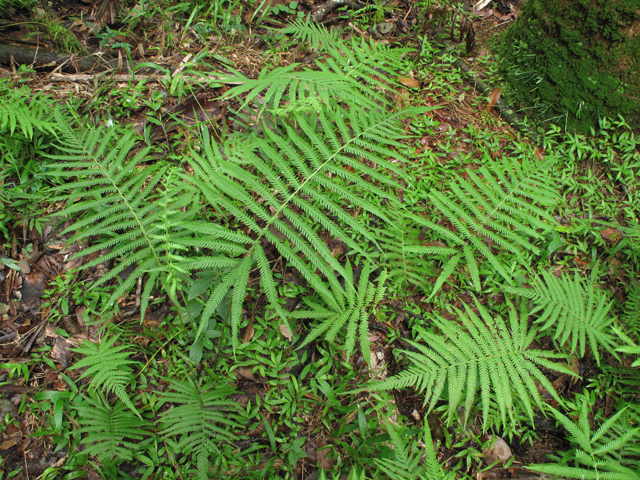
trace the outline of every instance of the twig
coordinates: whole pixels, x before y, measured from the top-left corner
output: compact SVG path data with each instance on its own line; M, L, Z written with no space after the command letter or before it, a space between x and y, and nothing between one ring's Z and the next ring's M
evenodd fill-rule
M321 6L311 15L311 19L316 22L320 22L330 13L335 9L343 6L347 6L356 10L358 10L367 6L357 0L329 0Z
M1 336L0 337L0 344L8 341L11 340L15 339L16 335L16 332L14 332Z
M119 82L124 82L141 80L145 80L150 83L159 83L166 80L166 76L158 74L141 75L121 74L116 74L110 75L103 72L94 74L59 74L57 73L50 75L49 80L53 82L93 82L97 80L111 80ZM188 79L200 79L213 80L228 85L240 85L246 83L241 81L226 81L223 77L211 75L185 75L181 78Z

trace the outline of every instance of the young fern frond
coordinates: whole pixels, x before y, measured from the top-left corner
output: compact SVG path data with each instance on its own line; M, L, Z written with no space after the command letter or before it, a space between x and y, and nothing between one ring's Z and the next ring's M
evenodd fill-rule
M533 406L542 407L544 403L535 384L536 379L562 405L562 401L549 381L539 370L538 366L574 375L570 370L560 364L553 363L550 359L565 358L565 355L528 348L536 336L536 330L527 328L528 311L521 307L519 314L514 307L509 309L509 323L498 317L494 317L476 300L476 306L480 313L481 319L465 304L466 314L458 310L459 321L448 321L440 317L433 318L433 327L438 329L439 334L417 327L418 337L423 343L411 342L418 352L404 352L411 365L408 369L388 379L373 382L368 385L369 390L386 390L411 386L425 394L425 404L429 403L429 411L435 407L436 403L448 388L449 418L453 415L461 401L465 399L465 424L473 408L479 386L484 429L488 428L487 421L492 395L496 401L504 424L508 414L511 421L515 421L514 408L514 396L520 396L528 417L533 421Z
M516 159L503 158L499 161L490 161L477 171L468 170L468 179L459 178L449 183L446 193L431 188L429 199L442 214L450 227L425 219L419 215L410 216L416 223L433 231L446 246L410 246L406 248L407 252L429 255L441 255L448 259L431 293L431 299L460 262L466 263L475 289L479 291L481 287L478 257L484 257L508 283L512 282L511 276L491 248L496 248L513 254L524 265L524 251L539 255L540 249L531 242L543 238L543 233L551 231L554 219L545 209L556 204L558 197L552 176L548 172L552 162L537 163L524 157L521 162Z
M376 244L376 238L362 223L345 209L359 208L386 221L391 221L379 204L365 198L364 192L390 204L398 204L398 200L388 192L396 185L390 176L379 173L381 167L401 176L402 172L387 158L398 158L387 146L403 135L399 120L417 111L406 111L394 114L372 114L353 109L331 118L325 110L313 117L293 115L291 125L286 125L285 132L273 132L265 127L265 138L254 138L248 141L225 144L223 153L205 137L203 152L193 152L192 166L194 174L191 180L218 214L241 224L242 228L216 227L215 234L240 248L246 248L242 272L232 270L226 274L210 296L200 320L202 330L230 288L234 288L231 321L234 339L236 338L246 286L247 273L255 262L260 267L261 283L271 304L286 323L286 317L277 300L276 287L263 247L264 243L273 245L292 267L297 269L333 312L341 311L341 300L335 297L335 292L343 291L336 277L346 275L343 267L332 254L323 236L339 237L351 250L367 257L358 236ZM367 163L375 163L378 169L371 168Z
M63 232L78 231L69 241L74 242L85 241L94 236L101 236L94 245L77 253L74 257L82 257L106 249L110 251L81 266L86 269L112 259L122 259L109 272L94 283L94 288L110 280L130 266L135 264L135 269L113 293L107 303L111 304L145 274L151 273L142 297L141 314L143 318L152 288L161 273L171 274L174 263L179 263L179 257L173 256L174 251L188 248L195 240L191 231L182 228L180 224L193 218L199 209L197 192L187 183L174 181L178 178L166 164L158 162L148 166L144 165L150 149L144 148L132 154L137 139L132 129L107 129L99 128L80 132L73 129L59 112L55 112L63 135L57 149L63 153L50 157L55 160L47 174L65 179L65 184L52 189L53 194L63 192L50 201L67 200L67 208L53 215L58 216L73 215L80 218Z
M597 267L592 273L592 282L582 278L576 273L573 279L568 276L557 278L553 275L544 271L532 280L532 289L505 286L506 291L532 300L534 308L529 314L539 314L536 323L541 324L540 331L554 330L553 338L562 346L566 342L570 342L570 353L578 352L581 357L585 355L587 344L590 348L599 365L600 360L599 347L613 353L616 344L609 330L614 318L608 314L611 306L606 295L593 283L598 279Z
M378 90L389 89L404 66L401 59L411 50L404 48L395 48L382 42L368 41L353 38L349 43L334 35L307 21L294 21L282 32L292 34L303 41L308 39L327 56L316 60L317 70L303 69L299 72L300 64L294 64L269 71L264 70L256 80L250 79L238 72L233 70L234 75L225 77L226 81L243 83L227 92L225 97L232 98L246 94L241 111L261 94L259 116L268 108L279 109L285 103L296 104L311 98L319 98L328 110L335 111L338 103L351 105L368 110L373 110L388 102ZM386 76L385 81L379 79Z
M330 342L335 340L336 336L342 331L346 331L345 348L348 359L355 347L356 337L359 341L364 360L370 365L371 359L368 320L372 311L383 298L386 290L385 284L388 276L384 270L378 279L378 286L373 285L369 280L370 272L370 263L365 263L360 274L358 289L356 291L351 264L347 263L345 274L345 289L333 286L333 293L338 305L337 309L328 309L317 305L305 298L305 302L313 309L308 311L299 310L289 313L290 318L311 318L320 320L319 325L313 327L299 349L323 334L325 340Z
M81 442L87 444L86 453L98 456L103 464L118 463L132 459L146 433L148 423L137 416L121 402L117 402L112 406L99 392L92 392L91 398L83 397L86 402L76 406L79 415L78 420L81 428L74 433L80 435L85 434L88 435Z
M631 331L636 330L640 327L640 285L636 283L630 287L630 289L627 294L627 300L624 305L625 311L621 319L624 325Z
M640 480L640 470L638 466L637 457L625 458L626 446L633 440L640 441L640 428L631 428L630 421L622 421L627 415L624 408L601 424L599 428L594 432L590 428L588 401L583 397L581 401L579 418L577 423L554 408L549 406L557 420L569 433L568 440L575 446L565 454L559 463L553 464L532 465L526 468L544 473L578 479L636 480Z
M377 465L390 480L451 480L455 479L455 470L445 473L442 467L438 462L436 457L436 453L433 448L433 443L429 426L425 425L423 430L424 434L423 441L423 445L426 447L424 451L424 461L422 461L423 451L415 445L412 441L403 442L392 423L386 419L385 426L390 437L394 450L394 459L374 459Z
M161 401L173 406L161 414L162 434L167 440L175 439L178 448L186 455L193 455L197 458L198 472L198 478L204 480L209 478L208 474L211 463L211 454L220 453L219 442L233 442L237 437L229 430L240 427L239 421L241 410L240 405L226 398L234 391L231 387L224 385L212 390L188 380L186 381L173 381L171 387L175 391L163 392Z
M631 368L640 367L640 347L621 330L612 326L612 331L626 344L615 349L618 352L625 353L638 356L639 358L634 361L630 366Z
M35 131L47 132L55 135L60 129L59 124L51 113L59 110L49 101L39 92L34 94L28 87L23 86L17 90L8 84L8 79L0 79L0 94L4 100L0 105L0 132L7 132L12 136L18 131L27 139L32 139Z
M283 29L283 33L290 34L302 41L309 40L314 48L325 54L324 61L318 59L316 62L321 71L325 73L335 72L348 78L359 79L362 85L370 91L374 88L385 90L396 84L395 78L406 68L403 59L413 49L403 48L396 48L383 42L375 42L373 38L368 41L361 37L353 36L349 41L341 39L332 32L322 32L323 28L308 19L291 21L287 28Z
M91 381L90 385L93 390L98 391L103 388L106 393L113 393L134 413L141 418L130 397L126 391L126 387L134 378L133 366L139 366L140 363L130 358L130 346L125 344L115 346L120 336L115 335L109 339L105 337L99 345L86 341L73 351L86 356L74 364L71 369L87 368L80 376L79 379L90 377Z

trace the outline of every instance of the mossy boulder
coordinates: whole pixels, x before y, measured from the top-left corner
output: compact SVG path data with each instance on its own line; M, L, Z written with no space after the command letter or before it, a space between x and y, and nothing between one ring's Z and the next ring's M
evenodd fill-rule
M605 116L615 118L620 113L635 130L640 127L640 0L528 0L524 5L517 20L505 33L499 46L501 70L507 81L506 94L523 107L535 107L537 119L551 121L574 131L588 133L591 127L597 126L598 118Z

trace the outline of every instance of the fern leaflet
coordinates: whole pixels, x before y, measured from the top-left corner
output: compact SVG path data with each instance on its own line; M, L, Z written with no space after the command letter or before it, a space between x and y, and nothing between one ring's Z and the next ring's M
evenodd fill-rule
M232 393L232 388L226 385L210 390L191 381L172 381L173 392L165 392L162 396L162 402L175 405L161 414L162 433L165 438L175 438L179 449L186 455L196 455L198 468L198 478L204 480L209 478L208 473L210 466L210 454L221 452L217 443L234 441L237 437L228 429L241 427L237 422L241 410L240 406L226 397Z
M508 283L512 283L511 276L492 249L496 247L515 255L521 264L526 264L522 251L539 254L540 250L531 241L543 238L542 233L551 231L555 219L544 209L557 204L558 197L552 177L547 173L552 161L539 164L525 158L521 160L504 158L499 161L490 161L477 172L468 170L468 179L459 178L449 183L447 193L431 189L429 199L451 225L445 226L426 219L419 215L410 215L414 222L433 231L446 246L406 246L407 252L431 255L441 255L449 258L430 295L432 299L448 276L464 258L475 289L479 291L481 287L478 262L479 255L487 259L494 268Z
M570 370L549 360L566 356L528 348L536 335L536 330L527 328L527 311L521 307L519 316L515 308L510 308L508 325L501 317L492 317L486 309L476 301L476 306L480 313L481 319L465 304L466 315L458 310L460 323L439 317L433 318L433 327L438 329L439 334L417 327L419 338L426 344L411 342L418 352L404 352L411 365L407 370L391 378L369 384L369 390L384 390L412 386L425 394L425 403L429 403L429 412L447 389L450 419L461 401L465 397L465 424L474 404L479 385L484 428L488 428L487 421L492 395L496 399L503 424L508 414L515 423L514 406L514 395L518 395L530 420L534 415L532 401L540 408L544 404L533 380L539 381L558 402L562 401L549 381L536 367L540 366L572 375Z
M542 271L540 276L535 278L530 289L512 287L506 286L504 290L532 300L535 306L531 314L540 313L536 322L541 325L541 332L550 329L555 330L554 338L562 344L571 341L570 353L575 353L578 349L580 356L584 356L587 343L590 347L599 365L600 357L597 347L603 347L612 353L616 345L610 331L610 326L613 321L613 317L608 315L611 306L603 292L599 290L593 282L598 278L598 268L591 273L594 281L590 282L579 277L577 272L572 280L569 276L558 278L547 272Z
M87 403L82 403L76 407L79 414L79 421L81 428L75 432L80 435L87 434L82 443L89 444L86 450L88 454L97 455L102 463L108 464L113 462L128 461L132 459L134 453L138 450L140 441L145 437L147 422L138 417L121 402L116 402L114 406L110 405L100 393L93 393L91 398L83 397Z
M139 365L139 362L130 359L129 345L124 344L115 346L120 336L115 335L109 339L104 338L100 344L96 344L86 341L73 351L86 356L74 364L71 369L87 368L79 378L91 377L91 388L97 391L102 388L108 393L115 393L120 400L133 412L139 417L141 417L126 391L126 387L134 378L132 366Z

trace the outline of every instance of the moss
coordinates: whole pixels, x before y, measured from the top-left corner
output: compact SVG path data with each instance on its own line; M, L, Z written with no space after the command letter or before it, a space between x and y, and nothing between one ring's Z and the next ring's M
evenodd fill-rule
M536 106L543 115L543 120L552 120L566 125L567 129L588 133L591 127L595 127L600 116L616 117L620 112L630 124L640 126L640 0L529 0L523 7L519 18L505 34L500 45L500 67L507 81L506 93L524 106Z

